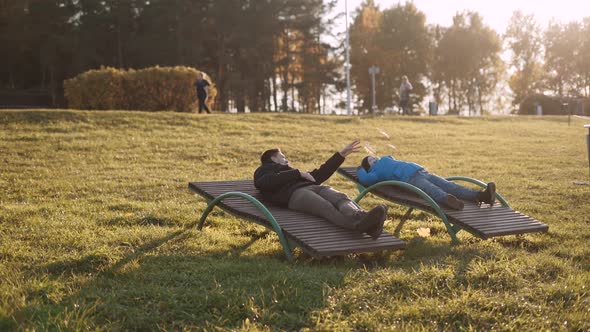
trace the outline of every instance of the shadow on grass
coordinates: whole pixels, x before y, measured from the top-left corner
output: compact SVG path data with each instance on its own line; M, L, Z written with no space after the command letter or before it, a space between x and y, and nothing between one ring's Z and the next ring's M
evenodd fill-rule
M149 330L160 329L171 330L186 329L227 330L270 327L274 330L295 330L314 325L314 313L326 308L326 289L345 289L346 279L351 269L404 271L405 280L390 279L386 286L400 298L414 298L416 290L412 276L417 276L430 285L433 297L450 291L449 284L467 288L466 275L473 260L483 261L494 260L494 250L466 245L453 246L446 243L438 243L419 238L410 239L405 252L391 251L368 255L356 255L315 260L304 254L298 254L294 263L287 262L282 251L276 251L276 257L242 255L256 241L268 236L271 231L243 230L251 239L244 244L201 254L183 254L195 251L194 247L184 250L191 243L186 240L195 235L189 229L176 231L135 248L115 263L111 262L108 254L91 254L81 259L53 263L45 266L35 274L44 274L58 283L63 283L64 276L77 275L87 276L87 282L71 286L78 291L56 303L37 294L28 294L32 304L12 316L27 329L52 330L64 329ZM511 289L513 285L509 275L490 276L482 273L471 278L470 287L481 289ZM161 254L160 246L166 244L166 254ZM17 325L8 325L9 329L19 329ZM365 282L362 277L357 282Z
M513 236L504 238L500 237L501 238L494 239L494 241L502 245L503 247L508 248L521 249L526 251L529 253L536 253L540 251L549 247L549 242L537 240L538 241L531 241L527 239L524 235L517 235Z
M176 221L166 217L162 217L149 213L138 213L137 215L129 216L117 216L104 220L97 221L101 225L112 226L131 226L135 225L152 226L177 226Z
M86 275L89 281L74 286L78 291L56 303L41 299L35 294L28 295L37 301L12 316L26 328L45 330L69 329L146 330L162 329L173 330L185 328L226 329L236 329L252 324L280 329L297 329L310 325L310 313L325 306L324 292L326 287L340 287L344 282L345 272L302 265L294 269L294 265L282 260L268 259L264 257L241 257L240 253L269 232L261 232L248 243L240 247L233 248L230 255L222 251L201 255L158 255L159 247L165 244L180 249L187 244L185 240L194 235L188 230L180 230L140 246L113 264L108 264L108 256L93 254L80 259L54 263L45 266L38 273L45 273L52 281L74 274Z

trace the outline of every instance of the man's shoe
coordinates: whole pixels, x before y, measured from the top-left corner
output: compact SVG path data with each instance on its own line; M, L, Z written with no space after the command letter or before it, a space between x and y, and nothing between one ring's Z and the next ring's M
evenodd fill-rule
M385 219L387 210L383 206L379 205L372 209L368 212L365 212L364 216L358 221L355 227L355 230L361 233L364 233L378 226L381 221Z
M357 222L358 222L364 218L367 214L367 212L363 210L360 209L355 211L353 216L352 219Z
M445 199L445 204L455 210L463 210L464 206L464 203L453 195L448 193Z
M380 205L380 206L383 210L383 214L381 218L379 219L379 223L370 228L365 232L369 235L370 235L373 240L377 240L383 231L383 229L384 223L387 218L387 216L388 206L384 205Z

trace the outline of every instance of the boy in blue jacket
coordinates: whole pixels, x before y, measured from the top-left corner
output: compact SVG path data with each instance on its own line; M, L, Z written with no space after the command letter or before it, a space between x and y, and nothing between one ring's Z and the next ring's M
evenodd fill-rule
M384 181L399 181L409 183L420 189L430 196L433 200L440 204L444 204L456 210L462 210L464 206L463 200L489 204L491 207L495 202L495 195L496 187L494 182L487 183L487 188L483 191L479 191L467 188L428 172L424 167L415 163L397 160L392 156L385 156L380 158L372 156L367 156L362 161L357 173L359 180L366 185L372 185Z

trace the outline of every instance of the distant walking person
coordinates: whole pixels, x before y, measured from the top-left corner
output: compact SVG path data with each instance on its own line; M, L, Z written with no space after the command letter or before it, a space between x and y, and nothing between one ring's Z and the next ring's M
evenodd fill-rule
M410 113L410 92L413 88L406 75L405 75L403 76L402 77L402 82L399 89L400 107L402 110L402 114L405 115L409 115Z
M196 79L195 84L197 95L198 101L199 113L202 113L203 108L207 113L211 113L211 112L206 102L207 100L210 83L206 80L205 81L203 74L198 72L197 77L197 81Z

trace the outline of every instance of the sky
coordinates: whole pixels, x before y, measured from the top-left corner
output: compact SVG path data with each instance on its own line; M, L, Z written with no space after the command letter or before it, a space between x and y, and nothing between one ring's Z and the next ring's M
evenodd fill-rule
M590 16L590 0L584 0L490 0L413 0L416 7L426 15L427 23L448 26L452 25L452 17L458 12L465 10L471 10L480 13L484 19L484 23L495 29L498 33L503 34L513 12L519 9L526 15L533 14L540 25L544 29L552 18L565 23L582 20L582 18ZM385 9L399 3L405 4L406 0L374 0L381 10ZM363 0L347 0L349 13L351 18ZM345 0L339 0L338 9L344 12Z
M590 17L590 0L468 0L412 0L416 7L426 15L427 24L438 24L447 27L452 25L452 19L455 14L467 10L478 12L483 18L484 23L503 35L514 11L520 10L526 15L532 14L543 31L552 19L562 23L577 21L581 22L584 17ZM356 11L364 0L338 0L335 12L345 13L345 1L347 1L349 13L349 24L351 24ZM404 4L407 0L374 0L377 6L382 10L389 8L399 3ZM344 15L337 25L339 32L345 32Z

